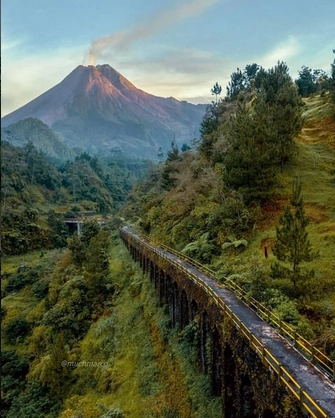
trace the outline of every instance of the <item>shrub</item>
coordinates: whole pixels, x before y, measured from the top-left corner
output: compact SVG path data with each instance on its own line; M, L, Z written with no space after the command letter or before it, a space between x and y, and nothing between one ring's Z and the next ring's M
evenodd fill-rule
M122 418L124 417L124 413L123 412L120 408L116 407L115 407L113 408L112 408L107 411L102 415L98 418Z
M9 323L5 329L5 333L6 341L10 344L14 344L17 342L18 338L23 339L29 333L30 329L30 324L24 319L18 318L20 319L15 319Z
M39 301L43 299L47 294L49 289L49 283L45 280L42 279L34 283L33 287L32 285L32 290L35 296Z
M0 310L0 314L1 322L5 317L7 312L5 307L1 306Z

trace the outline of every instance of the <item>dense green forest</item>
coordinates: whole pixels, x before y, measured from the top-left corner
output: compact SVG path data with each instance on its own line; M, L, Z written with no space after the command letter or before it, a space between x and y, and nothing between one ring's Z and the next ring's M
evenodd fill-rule
M335 360L335 291L334 272L335 222L335 60L330 75L303 66L296 81L292 81L287 65L281 62L267 70L254 63L232 74L225 98L221 100L222 87L217 83L212 90L215 99L208 107L200 128L200 136L191 147L184 146L180 150L173 141L167 156L158 164L112 155L99 158L83 153L67 160L52 159L34 145L30 135L19 148L6 141L2 142L1 234L2 248L1 316L2 320L2 413L4 417L117 418L127 417L206 418L222 417L221 400L210 395L210 382L196 367L196 328L194 322L181 331L172 328L166 310L158 307L156 296L147 278L131 259L118 236L118 226L123 222L207 265L220 277L229 277ZM82 235L71 234L62 220L66 218L81 218L84 222ZM15 135L28 130L25 124Z
M2 250L5 255L19 254L38 249L47 249L65 246L69 231L62 221L64 217L73 218L83 217L87 215L105 217L115 214L126 198L132 187L144 177L152 163L148 161L132 160L127 159L122 156L107 156L103 159L92 157L85 153L65 162L60 162L56 164L30 141L20 148L4 141L1 148L2 158L2 177L1 198L2 220Z
M218 99L218 85L212 88L217 99L209 105L200 130L201 135L195 146L196 150L182 152L173 144L165 162L154 168L146 180L132 190L124 216L158 242L162 242L211 267L219 276L231 278L306 337L317 344L331 357L335 359L335 286L334 277L335 211L335 155L334 64L330 79L322 73L307 83L313 93L303 99L304 74L308 71L304 67L295 83L290 76L287 66L280 62L268 71L254 63L232 74L225 99Z

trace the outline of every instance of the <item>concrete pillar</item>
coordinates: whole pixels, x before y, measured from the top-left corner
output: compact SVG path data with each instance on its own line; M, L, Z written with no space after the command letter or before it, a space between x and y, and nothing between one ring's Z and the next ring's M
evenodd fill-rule
M236 373L236 368L235 361L231 347L227 345L224 350L224 367L223 392L224 414L225 416L233 418L240 418L236 406L236 402L235 402L237 395L235 387Z
M182 290L180 300L180 325L181 329L185 328L189 323L190 322L189 311L189 305L187 295L185 291L186 290Z
M223 382L222 376L223 372L222 367L222 352L221 339L220 334L216 328L211 334L212 342L212 354L211 358L212 358L211 370L212 392L213 396L222 396L222 387ZM229 414L225 416L230 416Z
M200 322L200 351L199 349L200 355L200 359L202 370L202 371L205 375L208 371L208 354L209 332L209 322L208 315L206 311L205 311L201 313Z

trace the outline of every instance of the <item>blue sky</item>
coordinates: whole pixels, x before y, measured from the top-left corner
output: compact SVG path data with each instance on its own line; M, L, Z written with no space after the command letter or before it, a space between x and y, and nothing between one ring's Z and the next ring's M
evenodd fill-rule
M321 68L328 72L334 56L331 51L335 46L335 0L160 0L101 0L97 2L86 0L2 0L2 116L25 104L58 83L80 64L109 64L121 73L139 88L156 95L175 98L196 103L209 103L212 99L210 89L217 80L224 90L232 72L254 62L266 68L273 67L279 59L286 62L294 79L303 64L315 69Z

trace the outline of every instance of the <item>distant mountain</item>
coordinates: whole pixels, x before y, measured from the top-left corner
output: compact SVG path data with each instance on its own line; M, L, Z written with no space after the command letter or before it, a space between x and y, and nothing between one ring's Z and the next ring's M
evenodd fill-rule
M105 153L109 151L122 151L125 155L152 158L156 158L159 147L164 151L169 149L173 140L180 144L188 142L198 135L199 126L206 109L206 105L195 105L172 98L157 97L138 89L117 71L107 64L95 66L79 66L74 70L60 83L21 108L2 118L2 126L6 126L30 117L39 119L52 128L69 147L95 154Z
M22 147L30 141L33 143L36 148L43 151L48 156L58 160L70 160L75 157L75 153L59 139L55 133L44 123L41 120L29 117L29 118L21 120L4 128L1 129L1 135L2 141L6 141L17 147Z

